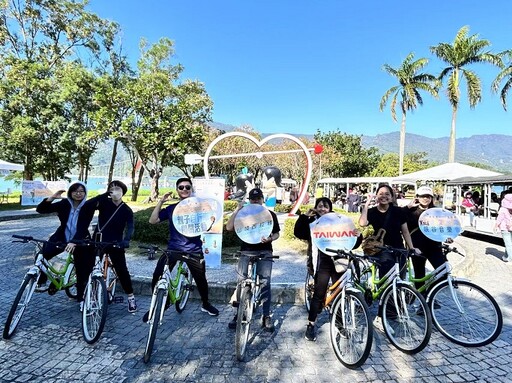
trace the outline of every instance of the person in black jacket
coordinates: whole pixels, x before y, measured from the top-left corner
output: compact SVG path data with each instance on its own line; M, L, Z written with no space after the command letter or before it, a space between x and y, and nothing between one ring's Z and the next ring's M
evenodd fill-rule
M420 279L425 277L425 268L427 259L435 269L440 266L447 260L442 251L442 243L434 241L425 236L419 229L419 218L422 213L428 209L434 207L434 195L432 189L427 186L420 186L417 190L416 198L404 208L407 219L407 223L408 227L414 247L421 249L422 257L412 257L415 278ZM425 283L421 282L415 282L416 289L420 287Z
M49 260L64 251L64 247L58 247L54 243L61 243L65 246L75 235L77 227L77 222L80 211L86 201L87 193L86 185L81 182L74 182L69 188L66 197L61 196L66 190L59 190L51 196L45 199L37 206L36 211L41 214L57 213L60 223L60 225L54 233L49 238L49 242L44 245L42 253L44 258ZM48 281L47 275L41 272L36 291L43 292L48 289L47 281Z
M128 296L128 311L132 313L138 310L133 292L132 281L126 263L125 250L129 245L134 229L133 212L129 206L123 202L122 198L127 191L127 187L122 181L112 181L108 186L107 192L90 199L84 205L78 219L77 231L73 239L79 241L88 237L89 233L88 229L96 210L99 212L97 224L92 237L103 242L117 242L120 247L108 247L104 250L109 255L122 287ZM86 253L81 257L75 261L77 277L77 288L78 300L82 302L85 288L89 275L93 270L95 259L93 246L76 246ZM75 244L71 243L67 246L67 251L75 249Z
M341 272L337 272L334 262L332 257L322 252L312 243L311 236L311 224L324 215L333 211L332 201L326 197L316 198L314 208L308 210L305 214L301 214L296 221L294 229L294 234L298 239L308 240L308 259L307 263L308 273L314 276L314 290L309 312L305 338L310 341L316 341L316 336L315 323L318 315L321 311L323 307L323 302L325 298L330 280L335 281L341 277L345 270ZM359 237L355 247L359 246L362 240L362 236ZM347 263L344 264L346 270Z

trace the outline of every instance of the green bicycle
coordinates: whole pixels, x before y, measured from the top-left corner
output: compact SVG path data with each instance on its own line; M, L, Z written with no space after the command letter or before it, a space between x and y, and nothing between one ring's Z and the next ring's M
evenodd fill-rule
M29 304L36 287L40 274L45 273L50 283L47 294L52 295L61 290L65 290L67 296L73 299L77 298L76 283L76 274L72 255L69 252L62 268L57 267L58 260L49 261L44 258L42 254L43 246L49 241L34 238L30 236L13 235L12 237L16 239L12 242L27 243L32 243L36 245L35 255L35 262L25 275L8 315L4 326L3 335L4 340L12 337L19 324L22 317ZM60 247L64 248L64 244Z
M385 246L381 248L394 256L395 262L394 267L390 270L381 279L377 278L379 257L364 256L364 260L354 260L355 268L361 271L356 273L355 285L363 292L368 305L377 300L379 301L379 312L381 316L383 328L387 337L394 346L401 351L408 354L418 353L426 347L430 339L432 328L432 318L426 302L422 295L407 281L403 281L400 277L400 258L412 256L411 250L395 248Z
M452 268L448 261L422 278L414 278L412 265L409 259L408 264L408 280L417 283L425 283L417 289L420 293L424 293L432 315L432 320L436 327L446 338L459 345L470 347L478 347L486 345L494 341L501 332L503 324L503 318L501 310L493 297L481 287L466 279L455 277L451 274ZM455 248L443 243L442 249L445 255L451 252L464 256Z
M148 363L150 360L158 328L163 322L163 316L165 311L171 304L175 304L176 311L179 313L183 312L187 304L190 294L193 289L190 273L186 261L195 258L204 261L202 257L196 254L164 250L161 249L157 246L150 246L140 245L139 248L145 249L148 254L148 258L153 259L156 252L162 252L161 261L165 257L165 264L163 274L153 290L147 323L149 324L149 332L144 354L144 362ZM169 256L178 261L172 272L169 268L168 262Z

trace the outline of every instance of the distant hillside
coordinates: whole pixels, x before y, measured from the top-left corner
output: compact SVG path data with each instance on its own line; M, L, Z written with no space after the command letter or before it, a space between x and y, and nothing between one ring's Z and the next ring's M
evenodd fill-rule
M481 163L491 167L496 170L508 173L512 172L512 136L506 135L490 134L486 135L476 135L466 138L457 139L455 156L457 162L466 163ZM430 138L419 135L406 133L406 153L426 152L428 161L443 163L447 162L449 137L437 138ZM382 154L389 153L399 153L399 132L393 132L374 136L362 136L362 143L364 147L377 147ZM101 145L99 149L94 155L92 163L98 166L110 164L110 158L112 141ZM210 127L227 132L233 131L236 126L215 122L211 122ZM117 161L127 161L128 157L120 146ZM314 135L307 135L296 135L312 140ZM261 133L265 137L271 133Z
M457 139L456 144L455 161L465 163L471 162L484 164L498 170L510 172L512 167L512 136L488 134L490 135L476 135L466 138ZM449 137L437 138L430 138L414 134L406 134L406 153L427 152L427 160L443 163L447 161ZM362 140L363 146L368 147L375 146L383 153L393 152L398 153L399 147L399 132L395 132L374 136L363 136Z
M455 161L463 163L479 163L487 165L496 170L509 173L512 172L512 136L506 135L488 134L490 135L476 135L466 138L459 138L456 142L456 146ZM406 133L406 153L427 152L427 160L434 162L445 163L448 158L449 137L437 138L430 138L415 134ZM378 148L382 154L389 153L398 153L399 149L399 132L393 132L374 136L362 136L362 145L367 148L372 146ZM211 123L212 127L228 132L235 130L235 126L218 123ZM313 139L313 135L298 135L309 139ZM270 133L261 133L264 137L270 135Z

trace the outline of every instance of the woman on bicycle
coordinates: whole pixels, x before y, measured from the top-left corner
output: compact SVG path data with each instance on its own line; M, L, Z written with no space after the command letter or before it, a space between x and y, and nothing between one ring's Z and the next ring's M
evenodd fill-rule
M421 186L417 189L416 198L404 208L407 219L407 225L411 236L412 242L416 248L420 249L423 256L419 257L412 257L415 278L419 279L425 277L425 268L427 259L435 269L445 263L447 259L442 250L442 243L434 241L425 236L419 229L419 216L426 210L434 207L434 196L432 188L428 186ZM420 288L424 282L415 282L416 288Z
M137 311L137 306L133 291L131 277L126 264L125 248L129 248L129 243L134 231L133 211L122 199L127 191L127 187L123 182L115 180L108 185L107 192L90 199L84 206L78 220L77 233L73 239L78 240L86 239L89 234L88 228L97 209L99 213L97 223L94 233L95 240L101 242L117 242L120 247L109 246L105 250L109 255L122 287L128 296L128 312L133 313ZM77 250L84 253L75 264L77 275L77 288L78 300L82 302L87 280L94 267L95 258L93 246L77 246L75 250L75 244L69 244L67 249L73 252Z
M86 185L81 182L74 182L69 188L65 198L62 195L66 190L60 190L56 192L51 196L45 199L37 206L36 211L41 214L57 213L60 223L60 225L54 233L49 238L49 243L45 243L43 250L43 257L48 260L64 251L64 247L57 247L54 243L61 243L65 245L73 238L76 232L78 216L82 207L86 203L87 192ZM48 290L47 277L45 273L41 273L38 282L38 284L35 291L42 292Z
M301 214L295 223L294 234L298 239L308 240L308 260L307 265L309 274L314 276L314 290L309 312L305 338L310 341L316 341L316 336L315 323L318 315L321 311L323 307L323 303L328 289L329 280L335 281L340 278L344 271L340 273L336 271L333 258L319 250L314 244L311 239L311 232L310 225L322 216L333 211L332 201L328 198L322 197L317 199L313 208L308 210L305 214Z
M384 238L384 244L396 248L404 249L404 239L406 244L410 249L414 249L418 254L422 252L418 249L414 248L408 228L407 223L407 218L404 210L396 206L394 192L390 185L382 184L378 187L375 198L369 195L363 207L359 221L359 225L363 227L367 226L371 224L375 232L382 228L386 231ZM384 250L377 255L381 260L379 263L379 278L381 278L395 265L395 259ZM370 203L376 203L376 205L370 208ZM400 261L405 265L405 259Z

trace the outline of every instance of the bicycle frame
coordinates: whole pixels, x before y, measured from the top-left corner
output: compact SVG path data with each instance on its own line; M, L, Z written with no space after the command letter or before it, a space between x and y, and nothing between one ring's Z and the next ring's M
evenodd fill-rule
M34 266L38 268L42 273L46 274L50 282L54 285L57 290L61 290L72 285L69 280L72 270L70 266L74 263L73 258L71 253L68 254L64 268L61 270L56 270L53 266L50 261L46 260L41 253L39 253Z

